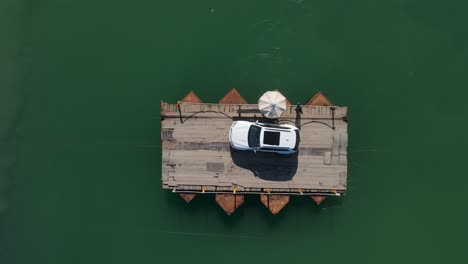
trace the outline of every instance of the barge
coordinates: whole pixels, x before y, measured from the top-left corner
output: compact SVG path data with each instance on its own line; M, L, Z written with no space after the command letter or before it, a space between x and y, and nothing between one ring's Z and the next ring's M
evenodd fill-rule
M348 143L347 122L347 107L339 107L334 105L319 91L304 105L291 105L288 100L284 113L276 119L267 119L259 113L257 104L249 104L234 88L217 103L205 103L191 90L183 100L172 104L161 101L162 181L162 187L180 194L188 203L199 194L214 194L216 202L230 215L244 202L244 195L259 195L262 203L274 214L278 213L289 201L291 195L309 195L318 205L328 196L341 196L347 191L347 147ZM301 139L298 153L293 155L279 155L274 153L244 152L233 150L229 143L229 129L234 121L267 122L278 124L291 124L300 129Z

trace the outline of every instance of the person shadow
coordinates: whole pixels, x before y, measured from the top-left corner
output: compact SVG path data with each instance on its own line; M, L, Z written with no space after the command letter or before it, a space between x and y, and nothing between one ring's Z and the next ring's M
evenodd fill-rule
M288 155L269 152L263 152L259 151L255 152L251 151L243 151L235 149L231 147L230 152L234 164L240 167L251 171L254 175L254 176L264 180L273 181L288 181L292 179L297 172L298 164L298 153L290 154Z
M295 109L296 114L295 121L295 125L300 131L301 129L301 125L302 121L301 116L303 113L301 105L298 103Z

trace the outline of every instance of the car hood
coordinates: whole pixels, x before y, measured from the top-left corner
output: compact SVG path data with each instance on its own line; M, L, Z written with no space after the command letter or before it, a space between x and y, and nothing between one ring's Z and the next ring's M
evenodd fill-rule
M248 142L248 134L250 127L252 124L249 122L241 121L237 121L232 125L230 133L230 137L231 143L235 145L235 146L248 148L249 147Z

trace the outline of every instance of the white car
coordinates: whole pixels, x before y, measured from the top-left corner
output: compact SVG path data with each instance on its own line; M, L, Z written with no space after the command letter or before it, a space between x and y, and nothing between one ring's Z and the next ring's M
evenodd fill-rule
M260 123L256 122L256 123L245 121L235 121L230 128L229 139L232 148L240 150L248 150L268 152L273 152L281 154L292 154L298 151L300 139L300 134L299 129L294 126L285 124L283 125Z

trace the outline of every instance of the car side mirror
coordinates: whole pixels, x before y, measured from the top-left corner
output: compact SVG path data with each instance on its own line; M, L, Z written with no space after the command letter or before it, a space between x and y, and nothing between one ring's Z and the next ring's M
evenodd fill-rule
M255 149L253 149L253 152L256 153L258 151Z

